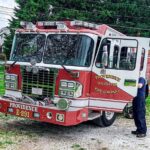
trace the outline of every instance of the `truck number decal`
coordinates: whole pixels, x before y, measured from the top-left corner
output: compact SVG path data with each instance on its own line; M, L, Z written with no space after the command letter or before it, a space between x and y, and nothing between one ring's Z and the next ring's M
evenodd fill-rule
M29 112L24 110L16 109L16 115L19 116L29 118Z

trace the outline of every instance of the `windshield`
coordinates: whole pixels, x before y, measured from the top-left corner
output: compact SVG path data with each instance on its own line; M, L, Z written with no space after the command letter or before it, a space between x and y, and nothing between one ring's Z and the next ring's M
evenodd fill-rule
M45 43L46 36L41 34L16 34L15 42L13 48L13 53L11 59L12 60L14 61L29 62L32 60L30 59L35 59L38 63L42 61L42 57Z
M85 67L90 66L91 62L94 44L94 40L88 36L87 35L71 34L49 34L46 39L46 35L42 34L34 34L28 33L30 34L16 34L16 37L14 41L13 52L10 60L14 61L25 62L29 62L32 60L30 59L35 59L37 63L41 63L43 59L43 63L48 64L64 65L75 66L83 66Z
M43 62L47 64L57 64L64 65L81 66L89 66L91 62L92 54L93 50L94 42L89 36L83 35L64 34L52 34L54 35L49 35L47 39L46 49L44 55Z

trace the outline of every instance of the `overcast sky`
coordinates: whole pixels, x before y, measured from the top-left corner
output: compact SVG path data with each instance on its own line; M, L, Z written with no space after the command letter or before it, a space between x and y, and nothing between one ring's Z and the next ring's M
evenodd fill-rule
M9 7L10 8L14 8L16 5L15 0L0 0L0 6Z
M0 11L0 29L4 27L8 26L8 19L12 18L9 16L11 15L6 13L8 12L3 12L3 9L1 8L6 7L6 11L8 7L9 8L13 8L12 9L17 6L15 2L15 0L0 0L0 8L1 6Z

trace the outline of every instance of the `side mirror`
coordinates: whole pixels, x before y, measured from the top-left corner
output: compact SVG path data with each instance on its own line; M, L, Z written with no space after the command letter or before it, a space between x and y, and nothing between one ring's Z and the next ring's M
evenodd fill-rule
M104 68L108 66L108 48L106 44L105 46L103 46L102 59L102 67Z

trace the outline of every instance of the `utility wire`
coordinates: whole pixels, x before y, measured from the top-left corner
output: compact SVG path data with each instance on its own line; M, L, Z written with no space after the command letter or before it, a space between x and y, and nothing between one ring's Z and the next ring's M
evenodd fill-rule
M117 2L113 3L114 2L103 2L91 0L92 1L86 1L90 3L94 3L98 4L96 3L103 4L107 4L114 5L118 5L131 6L135 6L143 8L149 8L150 10L150 4L149 6L145 5L138 5L134 3L128 3L130 4L125 3L121 3Z
M64 7L54 7L54 9L57 8L57 9L62 9L63 11L64 9L69 10L71 11L74 10L74 11L84 12L84 13L88 13L93 15L94 13L96 14L96 13L100 13L105 11L94 11L94 12L85 11L86 10L70 9L70 8L64 8ZM148 19L147 17L121 16L121 15L112 15L112 17L129 18L131 19L131 18L136 18L136 19L139 19L139 18L142 19L142 18ZM150 19L150 18L149 18Z
M129 27L117 25L109 24L107 25L115 27L125 28L129 29L130 27L130 29L141 30L146 31L150 31L150 29L146 28L141 28L133 27L127 26Z
M99 1L100 2L93 2L92 0L91 5L91 9L92 7L92 5L93 3L98 4L98 3L102 5L102 4L108 4L118 6L122 6L126 9L125 5L126 6L135 6L133 7L137 6L138 8L142 8L145 10L143 11L149 12L150 10L150 6L142 5L139 6L139 5L133 3L129 4L123 3L115 3L107 2L103 2L103 3ZM102 7L107 6L105 5ZM144 9L147 8L147 10ZM88 2L87 1L87 3L88 3ZM59 7L59 6L58 5L58 7Z
M129 27L124 26L111 24L106 24L113 27L123 28L127 28L128 30L128 28L137 30L150 31L150 29L146 28L141 28L133 27L127 26ZM93 13L91 12L86 11L82 10L73 9L61 7L54 7L54 10L56 8L61 9L65 10L64 9L68 10L72 10L86 13L89 12L87 13L93 14L94 12ZM126 16L116 15L111 16L113 17L116 16L114 17L127 18L134 18L139 19L140 18L141 19L146 18L147 20L147 17L140 17ZM100 24L105 24L103 23L97 23ZM99 11L99 13L101 12L103 11Z

